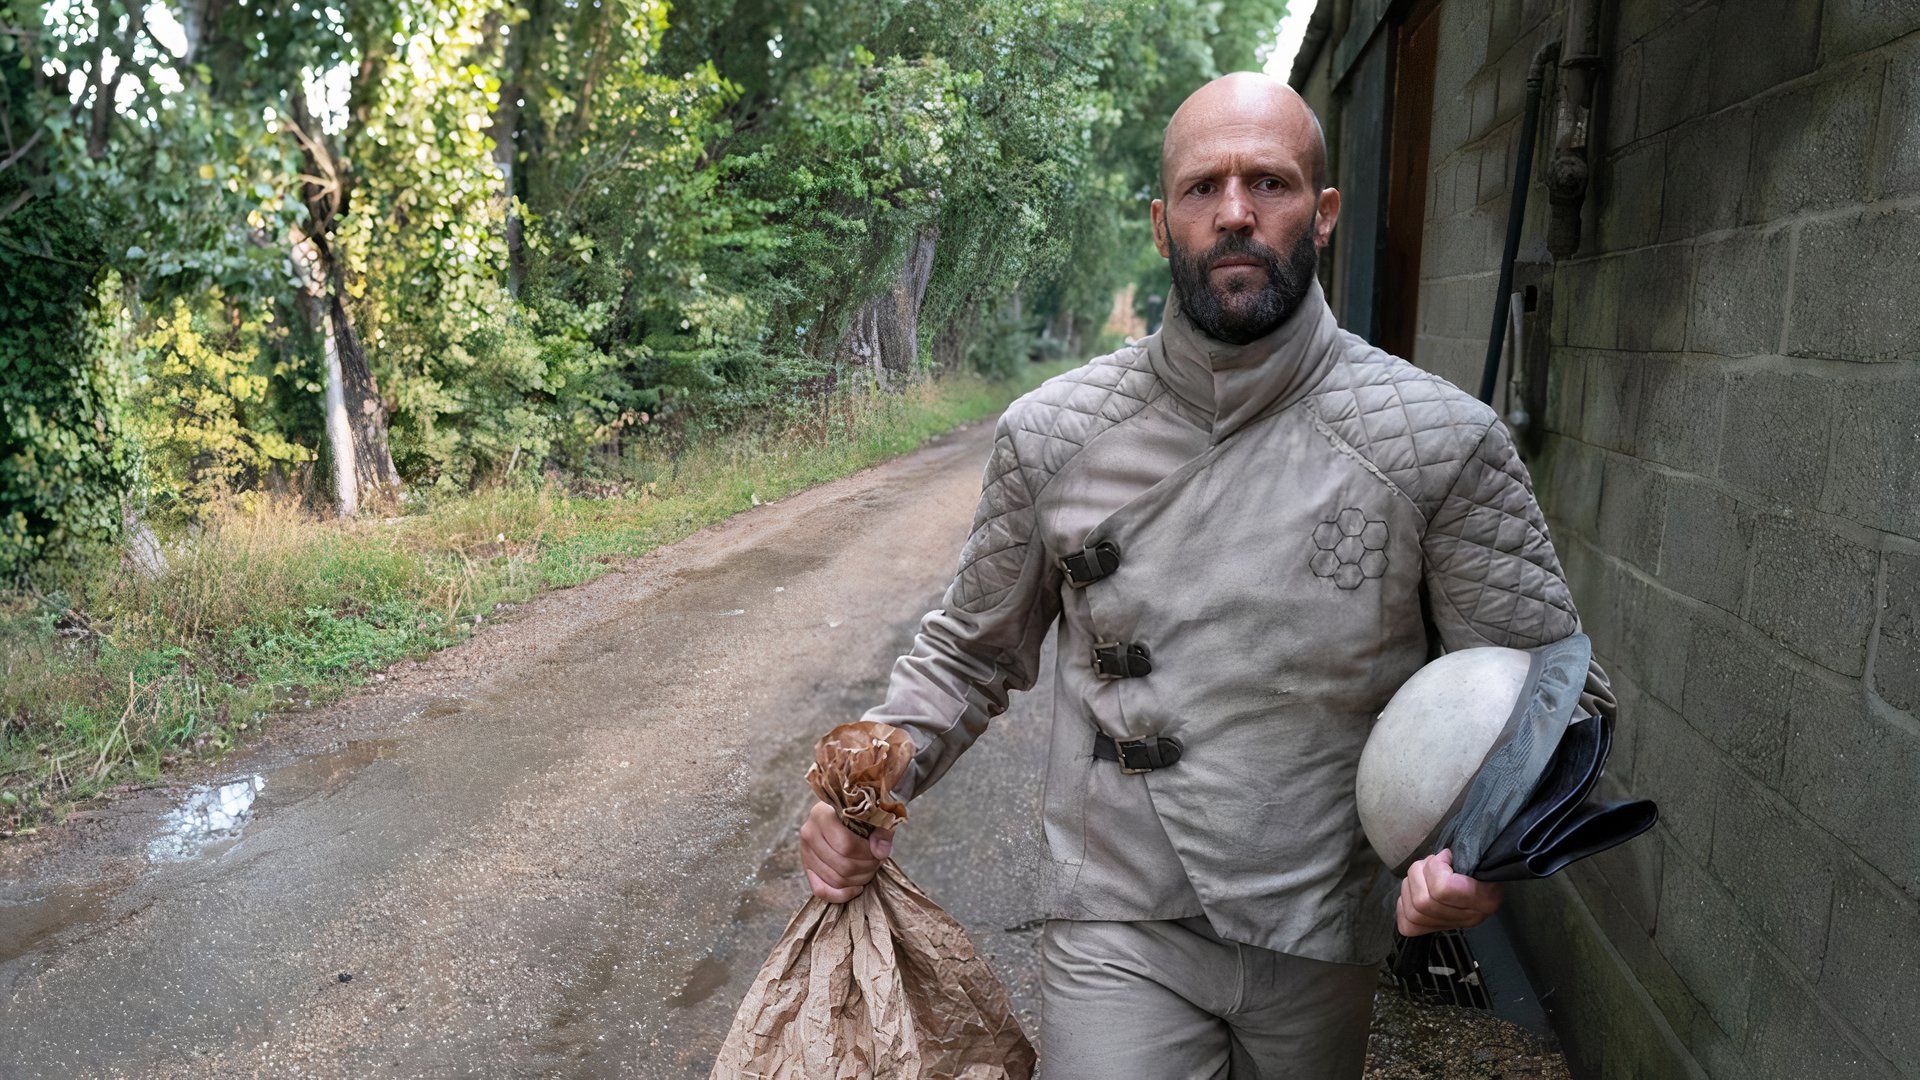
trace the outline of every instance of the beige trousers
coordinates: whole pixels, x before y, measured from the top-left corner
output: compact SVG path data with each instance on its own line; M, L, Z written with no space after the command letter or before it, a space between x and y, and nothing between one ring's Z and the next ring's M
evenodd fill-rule
M1219 939L1203 916L1170 921L1118 922L1051 920L1042 933L1041 1080L1352 1080L1362 1076L1377 965L1333 964Z

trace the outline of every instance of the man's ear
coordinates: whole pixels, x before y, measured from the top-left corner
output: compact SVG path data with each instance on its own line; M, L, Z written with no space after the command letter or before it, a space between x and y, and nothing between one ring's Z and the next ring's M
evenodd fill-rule
M1150 216L1155 246L1162 258L1170 257L1170 250L1167 240L1164 200L1156 198L1150 202Z
M1316 219L1314 226L1316 248L1324 248L1330 241L1331 234L1336 224L1340 208L1340 194L1337 189L1327 188L1322 190L1318 198Z

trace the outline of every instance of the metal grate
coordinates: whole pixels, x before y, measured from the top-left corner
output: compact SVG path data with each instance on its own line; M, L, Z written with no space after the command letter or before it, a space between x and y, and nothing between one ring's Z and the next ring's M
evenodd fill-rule
M1411 1000L1424 1005L1446 1005L1491 1010L1491 1003L1478 961L1474 958L1461 931L1443 931L1412 938L1396 936L1394 947L1387 960L1387 973L1392 984Z

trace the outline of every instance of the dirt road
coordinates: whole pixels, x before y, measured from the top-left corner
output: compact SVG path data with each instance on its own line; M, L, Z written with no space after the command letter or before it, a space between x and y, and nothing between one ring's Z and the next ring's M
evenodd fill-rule
M266 744L230 757L186 787L144 794L0 855L0 1075L603 1071L650 1077L702 1077L751 975L803 896L792 832L807 798L802 776L814 738L879 698L890 662L946 584L968 524L991 434L990 422L959 431L908 457L749 512L581 588L543 598L464 645L334 707L283 720ZM1044 697L1030 694L964 768L919 803L896 852L904 867L973 928L986 952L1023 955L1006 968L1030 1009L1028 867Z
M0 854L0 1076L615 1074L647 1078L703 1077L750 978L803 896L793 832L808 798L802 777L814 738L879 699L890 663L947 583L971 515L991 435L990 421L953 433L913 455L739 516L589 585L542 598L458 647L335 706L278 720L269 739L169 788L128 798ZM1049 703L1043 679L938 787L916 802L895 850L902 867L968 927L1008 981L1028 1029L1034 1031L1038 782Z

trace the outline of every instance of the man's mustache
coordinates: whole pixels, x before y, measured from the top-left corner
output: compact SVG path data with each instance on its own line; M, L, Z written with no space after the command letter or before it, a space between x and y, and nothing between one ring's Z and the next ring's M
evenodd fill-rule
M1272 275L1277 274L1280 262L1279 254L1272 248L1250 237L1239 234L1227 234L1214 244L1201 258L1202 265L1211 270L1221 260L1231 257L1247 257L1258 259Z

